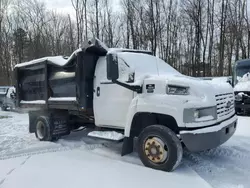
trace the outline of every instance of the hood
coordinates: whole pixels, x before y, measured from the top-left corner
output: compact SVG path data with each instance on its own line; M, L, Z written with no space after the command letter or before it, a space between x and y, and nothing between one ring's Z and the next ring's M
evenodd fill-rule
M162 79L166 80L168 86L169 85L176 85L180 86L189 87L190 89L190 94L193 95L200 97L210 96L213 97L216 95L220 94L233 93L233 89L231 85L228 83L222 82L218 82L207 80L209 81L183 75L169 75L167 76L162 76L154 77L154 79Z
M234 90L235 92L250 91L250 73L246 73L242 78L236 78L238 79L238 83L235 85Z

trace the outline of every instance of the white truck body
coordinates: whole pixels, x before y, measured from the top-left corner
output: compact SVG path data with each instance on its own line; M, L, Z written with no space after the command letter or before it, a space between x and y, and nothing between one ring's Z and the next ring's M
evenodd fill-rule
M135 83L139 83L143 85L143 90L141 95L115 84L111 84L106 75L106 58L100 58L98 61L95 74L95 88L100 85L100 97L95 96L94 100L95 120L97 126L111 126L122 129L125 129L125 135L129 137L130 126L134 115L139 112L145 112L165 114L169 115L175 118L179 127L185 127L190 128L207 126L219 123L227 119L235 114L234 105L234 99L233 88L227 83L208 82L198 79L182 75L160 59L156 57L145 54L134 54L129 52L129 53L121 53L121 64L125 62L131 66L136 65L137 67L133 69L128 67L121 75L124 77L118 80L125 82L128 78L130 72L135 70ZM197 108L196 109L214 107L214 112L217 116L217 118L209 119L209 115L195 119L195 121L187 123L183 121L183 116L184 109ZM179 95L166 95L167 85L176 85L190 88L190 94L185 96ZM145 87L149 84L154 84L156 89L150 94ZM221 105L221 109L217 111L217 105L219 109L222 102L231 102L230 108L226 108L226 104ZM120 65L125 69L127 66L119 64ZM130 61L125 60L127 56Z
M217 147L229 139L235 133L237 122L237 118L234 107L234 92L232 87L227 83L208 82L197 78L190 77L183 75L159 58L145 53L141 53L133 50L125 51L118 49L107 49L107 55L98 57L95 69L93 82L93 103L94 123L96 127L103 127L112 130L121 130L124 136L123 155L132 151L131 149L134 137L139 137L139 142L143 145L146 153L140 155L144 164L153 168L171 171L179 164L182 155L181 142L191 151L200 151ZM166 162L161 162L168 159L167 154L162 154L165 146L164 144L169 138L158 139L166 136L170 136L170 140L177 144L173 146L176 153L172 155L174 163L170 161L170 166L164 166ZM144 141L146 134L159 135ZM109 73L113 71L112 66L118 70L113 73L119 75L117 78ZM18 65L17 67L32 65L32 61L27 63ZM65 60L60 63L57 58L56 64L68 64ZM82 50L78 50L69 59L77 55ZM145 161L145 155L148 156L151 162ZM144 146L145 142L149 145L151 149ZM36 59L33 63L40 63ZM156 152L160 156L154 157ZM163 131L164 135L159 136ZM172 147L168 142L167 146ZM61 100L57 98L57 103ZM158 160L158 163L152 164ZM52 101L51 97L48 101Z

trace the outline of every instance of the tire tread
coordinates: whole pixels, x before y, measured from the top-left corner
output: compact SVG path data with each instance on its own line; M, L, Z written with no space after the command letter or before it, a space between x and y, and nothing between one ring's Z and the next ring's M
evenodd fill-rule
M173 131L167 127L162 125L153 125L146 127L141 133L138 138L138 142L139 146L138 149L138 153L140 157L142 162L145 166L159 170L167 171L170 172L176 169L179 165L182 159L183 153L183 149L181 143L179 139ZM144 154L142 149L141 148L143 145L144 136L151 133L158 134L158 136L163 136L165 141L168 140L170 141L167 145L172 148L169 150L176 152L176 153L171 154L170 152L169 154L171 159L161 165L157 165L150 162L148 160Z

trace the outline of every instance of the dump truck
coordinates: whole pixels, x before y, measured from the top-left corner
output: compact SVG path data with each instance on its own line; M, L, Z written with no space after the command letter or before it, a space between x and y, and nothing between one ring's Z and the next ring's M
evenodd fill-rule
M5 95L2 96L2 100L1 109L4 111L8 110L13 111L15 108L15 87L11 86L13 87L8 87L8 89L6 91Z
M233 83L235 94L235 103L236 113L239 114L250 115L250 59L237 60L233 68Z
M214 83L183 75L161 59L155 56L149 51L118 48L109 48L98 39L93 39L87 41L69 57L58 56L46 57L15 65L16 91L16 98L18 107L29 110L29 132L34 133L40 141L52 141L69 134L82 126L92 130L87 135L97 138L123 141L121 155L123 156L133 152L135 147L140 159L146 167L166 171L172 171L182 162L183 147L192 152L202 151L217 147L227 141L235 132L237 125L237 118L234 107L234 93L232 87L227 83Z
M0 106L2 106L3 100L6 95L8 91L8 89L12 86L0 86Z

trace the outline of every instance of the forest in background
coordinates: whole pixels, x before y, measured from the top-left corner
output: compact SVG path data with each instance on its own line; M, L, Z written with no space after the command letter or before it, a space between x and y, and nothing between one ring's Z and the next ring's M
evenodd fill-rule
M250 24L248 3L247 0L135 0L71 0L75 13L74 15L59 13L55 10L49 9L44 2L37 0L0 0L0 85L13 85L13 65L46 56L64 55L68 56L75 50L80 47L84 40L94 37L98 38L105 43L109 47L140 49L150 50L156 55L184 74L197 77L202 76L226 76L232 74L232 66L235 60L249 58L250 54Z

